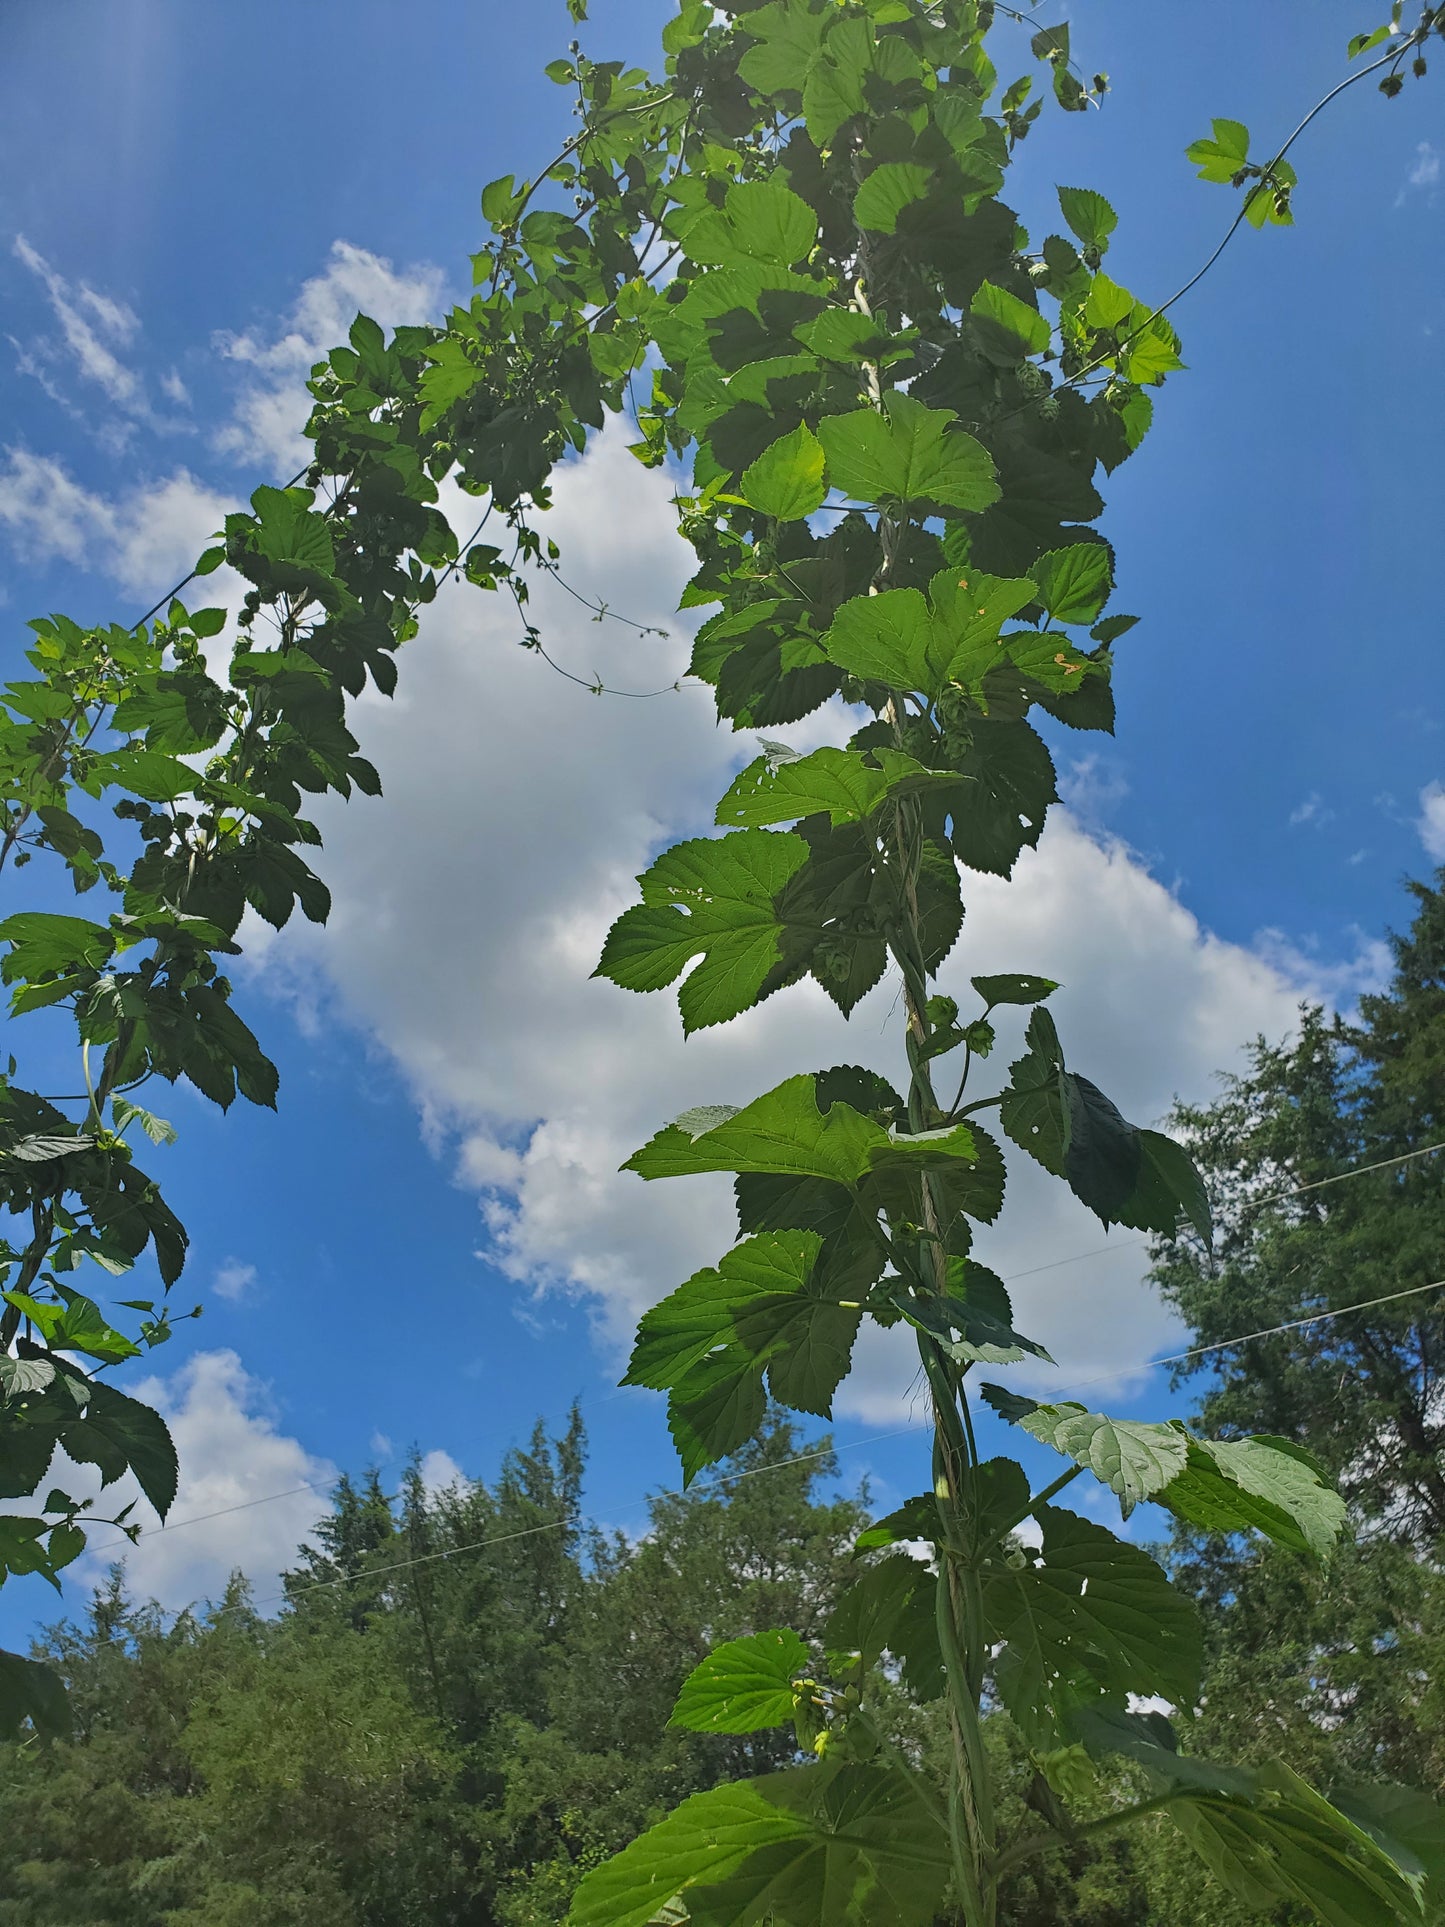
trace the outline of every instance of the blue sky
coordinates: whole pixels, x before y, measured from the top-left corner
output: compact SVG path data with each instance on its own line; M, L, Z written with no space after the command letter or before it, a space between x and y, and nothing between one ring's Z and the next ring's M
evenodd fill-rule
M727 1200L706 1185L668 1197L614 1177L617 1161L684 1103L748 1096L796 1068L901 1050L886 995L847 1032L802 994L684 1048L673 1007L586 982L601 932L657 843L701 829L730 770L754 752L713 730L695 691L648 706L598 703L518 652L502 612L468 590L440 605L405 660L398 703L364 710L360 731L388 795L325 819L335 924L263 944L240 979L247 1011L283 1071L281 1114L220 1116L182 1090L162 1104L183 1134L163 1171L195 1252L178 1298L206 1311L140 1373L172 1414L187 1470L177 1521L409 1449L485 1476L504 1447L581 1396L593 1431L592 1508L624 1526L672 1463L658 1402L614 1390L620 1342L636 1309L723 1248ZM1250 1033L1282 1028L1301 993L1349 1000L1380 966L1378 936L1405 913L1399 881L1445 855L1438 608L1442 388L1433 374L1445 325L1445 139L1435 75L1388 104L1368 84L1335 104L1302 142L1296 228L1243 234L1176 316L1190 369L1162 391L1151 438L1107 488L1124 607L1144 620L1119 649L1117 741L1061 744L1070 805L1013 886L974 889L962 961L1061 977L1060 1018L1078 1063L1142 1118L1179 1090L1198 1097ZM170 585L229 503L291 472L304 369L365 304L383 320L423 319L464 293L484 182L541 164L570 131L566 97L540 74L572 34L563 6L448 0L198 8L183 0L74 0L65 8L0 8L0 544L11 655L32 612L134 618ZM1103 113L1042 118L1011 184L1025 223L1048 232L1056 181L1100 188L1121 214L1110 269L1143 297L1162 298L1200 265L1234 212L1229 190L1198 183L1181 150L1224 114L1274 141L1345 71L1344 40L1368 21L1353 4L1150 9L1101 0L1073 11L1079 58L1113 77ZM1079 1379L1169 1350L1175 1330L1140 1284L1140 1253L1027 1180L993 1261L1017 1277L1021 1314ZM554 519L577 584L665 625L686 570L661 488L611 442L562 480ZM306 1493L145 1541L133 1570L172 1604L213 1588L234 1559L265 1592L316 1505ZM842 1401L843 1460L896 1500L923 1475L923 1441L876 1438L908 1422L907 1371L880 1351ZM672 679L686 639L633 641L544 603L554 654L634 687ZM588 50L645 61L667 6L596 0ZM1139 1416L1171 1405L1162 1374L1131 1374L1106 1394ZM13 1587L0 1615L12 1634L46 1603ZM9 1042L22 1059L50 1049L32 1019ZM1023 39L999 28L998 64L1023 70Z

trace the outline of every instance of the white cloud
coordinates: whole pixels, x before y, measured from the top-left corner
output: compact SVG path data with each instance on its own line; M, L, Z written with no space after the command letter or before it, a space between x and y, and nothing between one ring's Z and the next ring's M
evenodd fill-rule
M1117 759L1095 752L1075 759L1059 772L1058 787L1061 799L1074 817L1092 828L1102 828L1112 810L1129 795L1130 786Z
M257 1282L258 1274L255 1265L231 1259L222 1264L217 1270L212 1281L212 1288L219 1297L230 1302L237 1302L247 1297Z
M603 1346L620 1347L639 1309L728 1246L734 1222L725 1178L645 1187L616 1166L666 1119L697 1101L743 1101L796 1070L853 1061L898 1071L903 1048L895 985L881 985L846 1026L814 986L795 987L737 1023L683 1042L672 996L636 997L590 977L609 921L634 896L633 876L667 840L705 832L728 773L755 748L716 727L707 696L690 690L649 703L595 700L556 679L517 643L506 608L464 587L445 593L404 655L398 699L370 702L359 724L387 796L327 813L324 867L336 904L329 931L288 933L270 951L266 974L357 1020L403 1067L436 1142L457 1142L457 1179L480 1190L489 1254L533 1302L539 1286L576 1294L594 1307ZM1055 1006L1073 1059L1140 1122L1158 1119L1176 1090L1199 1098L1252 1034L1287 1029L1299 994L1326 981L1321 965L1280 945L1267 957L1211 936L1123 844L1094 837L1063 812L1011 882L970 876L965 936L944 988L965 989L968 973L1013 968L1065 978ZM1126 1232L1109 1239L1064 1190L1029 1165L1019 1170L1002 1227L980 1239L979 1255L1018 1282L1019 1319L1077 1377L1170 1349L1178 1328L1142 1284L1143 1255ZM663 626L690 559L675 538L663 478L638 469L612 436L560 476L549 522L577 587ZM558 660L622 686L660 686L681 671L685 646L598 627L545 587L534 606ZM872 1423L894 1416L914 1369L896 1333L868 1340L842 1407Z
M1407 175L1408 185L1415 187L1434 187L1440 182L1442 169L1442 154L1428 141L1420 141L1417 146L1415 159Z
M1445 787L1438 781L1433 781L1420 791L1418 826L1421 841L1428 855L1438 862L1445 862Z
M466 1475L451 1455L441 1449L435 1449L423 1454L419 1468L423 1485L427 1493L432 1496L456 1487L465 1486L467 1482Z
M123 364L102 336L122 347L131 343L139 322L131 309L96 292L84 283L75 288L20 234L13 243L13 254L44 285L53 314L60 325L65 350L76 373L99 386L112 402L131 412L144 407L143 394L138 374Z
M1310 825L1321 830L1334 820L1335 812L1325 804L1319 791L1312 791L1290 813L1288 821L1291 827Z
M314 364L333 347L345 342L358 310L389 328L435 321L441 307L444 279L441 270L426 264L397 271L387 259L338 239L323 272L304 283L294 307L277 328L217 336L216 346L227 358L254 371L236 402L233 420L218 434L218 446L243 460L268 464L280 481L303 465L310 450L301 433L311 405L304 386Z
M173 1375L126 1383L128 1393L160 1409L170 1428L181 1464L180 1489L164 1531L154 1530L154 1515L142 1499L134 1516L152 1525L132 1549L108 1527L94 1527L91 1547L73 1573L81 1582L94 1581L111 1561L124 1558L131 1590L173 1609L222 1593L231 1570L244 1570L259 1598L274 1593L280 1571L294 1564L297 1547L327 1510L327 1488L336 1475L336 1467L278 1428L265 1385L249 1374L233 1350L197 1353ZM112 1513L138 1493L128 1474L98 1497L97 1512ZM87 1471L62 1480L72 1492L84 1489Z
M128 592L148 603L187 572L237 500L218 493L184 469L113 499L87 489L58 460L11 447L0 469L0 519L20 563L37 567L56 559L108 575ZM220 599L212 577L197 601Z

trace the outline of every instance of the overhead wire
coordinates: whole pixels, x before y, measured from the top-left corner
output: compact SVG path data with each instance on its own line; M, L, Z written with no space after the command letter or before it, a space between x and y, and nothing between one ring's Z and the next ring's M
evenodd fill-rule
M1077 1389L1224 1350L1356 1311L1441 1288L1435 1284L1417 1287L1359 1304L1315 1314L1231 1340L1125 1366L1089 1378L1061 1381L1062 1389ZM337 1482L334 1476L297 1484L280 1492L264 1495L205 1513L143 1529L136 1539L149 1539L309 1492L324 1490ZM1400 1165L1445 1150L1445 1141L1265 1195L1262 1199L1249 1200L1240 1209L1259 1209L1264 1205ZM1026 1270L1009 1274L1002 1282L1008 1284L1092 1257L1136 1249L1152 1241L1146 1237L1094 1247ZM841 1451L901 1434L888 1433L835 1448ZM588 1411L621 1395L614 1391L601 1400L579 1402ZM112 1541L115 1550L130 1541ZM394 1458L382 1461L382 1468L395 1462Z
M212 1618L234 1611L258 1612L267 1605L289 1602L316 1591L335 1590L549 1532L565 1530L581 1522L580 1508L554 1519L405 1560L291 1588L259 1600L220 1609ZM1316 1313L1303 1318L1172 1355L1122 1365L1092 1377L1065 1381L1063 1389L1076 1389L1129 1376L1165 1364L1230 1350L1251 1342L1429 1292L1445 1290L1445 1278L1424 1285ZM619 1508L624 1515L638 1511L667 1496L692 1497L846 1451L857 1450L927 1429L926 1421L801 1453L766 1465L723 1476L680 1494L645 1494Z

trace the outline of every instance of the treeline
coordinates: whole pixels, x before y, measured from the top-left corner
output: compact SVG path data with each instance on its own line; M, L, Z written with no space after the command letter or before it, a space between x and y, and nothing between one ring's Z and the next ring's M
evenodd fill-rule
M655 1498L646 1535L633 1541L582 1522L585 1439L576 1415L566 1430L508 1455L493 1480L430 1493L414 1467L390 1494L374 1475L339 1482L331 1512L286 1578L287 1609L262 1619L238 1579L218 1605L174 1619L129 1598L118 1570L80 1622L53 1629L42 1644L71 1684L77 1724L72 1742L0 1751L0 1927L509 1927L561 1921L579 1876L692 1790L798 1758L792 1731L739 1740L667 1729L678 1685L715 1643L784 1624L816 1644L851 1572L869 1495L838 1498L837 1465L778 1418L696 1496ZM1204 1607L1212 1657L1203 1708L1181 1724L1188 1749L1286 1758L1320 1784L1382 1777L1438 1792L1445 1781L1445 1596L1438 1557L1445 1526L1445 1293L1430 1290L1445 1265L1445 1137L1445 875L1416 890L1413 928L1394 943L1394 980L1347 1024L1308 1007L1289 1042L1261 1042L1212 1106L1178 1113L1223 1209L1212 1253L1185 1238L1156 1252L1156 1277L1204 1345L1323 1312L1344 1314L1249 1342L1198 1367L1206 1428L1277 1432L1321 1457L1350 1497L1354 1536L1324 1570L1281 1550L1196 1533L1158 1549ZM1012 1927L1235 1927L1251 1917L1215 1892L1171 1831L1076 1834L1014 1881L1000 1915ZM1081 1757L1031 1761L1001 1714L986 1724L1009 1787L1004 1826L1033 1835L1059 1811L1051 1791L1094 1771ZM940 1744L936 1710L890 1688L893 1739L926 1774Z

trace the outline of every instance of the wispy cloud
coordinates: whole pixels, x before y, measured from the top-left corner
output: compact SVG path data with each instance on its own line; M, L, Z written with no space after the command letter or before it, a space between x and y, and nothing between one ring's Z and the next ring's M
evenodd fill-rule
M1313 791L1290 812L1288 821L1291 827L1311 825L1317 829L1322 829L1334 820L1335 812L1325 804L1319 792Z
M1407 175L1408 186L1419 188L1431 188L1437 186L1441 180L1442 166L1442 153L1428 141L1421 141L1417 146L1415 159Z
M213 1280L213 1288L217 1296L229 1302L237 1302L249 1295L257 1282L258 1276L257 1268L252 1264L229 1259L218 1268Z
M113 419L101 426L105 439L123 441L136 421L164 430L190 425L177 418L161 418L154 410L141 374L122 355L134 346L140 331L139 318L128 305L82 282L71 282L20 233L12 243L12 255L42 286L59 333L45 333L23 342L11 336L20 372L39 382L47 394L73 416L82 415L66 385L73 382L99 389L124 420L119 424ZM189 406L189 397L178 376L171 375L161 382L162 391L175 407Z
M1445 863L1445 786L1438 781L1433 781L1420 792L1417 825L1422 844L1427 852L1435 861Z

